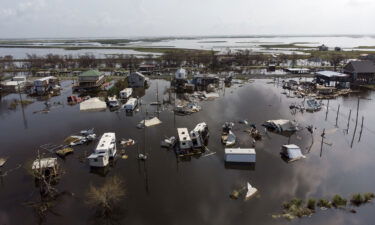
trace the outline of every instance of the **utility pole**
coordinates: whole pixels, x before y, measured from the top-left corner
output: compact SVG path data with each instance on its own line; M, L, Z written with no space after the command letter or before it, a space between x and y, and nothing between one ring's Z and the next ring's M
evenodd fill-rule
M350 122L351 114L352 110L350 108L349 116L348 117L347 130L347 134L348 134Z
M362 134L364 121L364 116L362 116L362 120L360 133L359 137L358 142L360 142Z
M353 146L353 144L356 132L358 121L358 115L359 107L360 99L358 96L357 108L356 119L355 128L354 130L352 139L351 144L351 149Z
M328 114L329 110L329 100L328 98L327 107L326 116L325 121L327 121Z
M338 118L340 109L340 105L339 103L338 107L336 119L336 127L338 127Z
M320 157L322 157L323 146L325 135L325 127L321 135L322 139L321 140L321 146Z

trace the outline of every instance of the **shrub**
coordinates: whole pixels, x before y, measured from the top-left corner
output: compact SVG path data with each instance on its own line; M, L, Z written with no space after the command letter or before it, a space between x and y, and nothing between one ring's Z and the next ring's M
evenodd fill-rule
M364 199L360 193L352 195L351 200L350 200L352 204L358 206L362 204L363 202L364 204Z
M307 208L311 210L315 210L316 200L314 199L308 199L307 204Z
M366 203L371 201L371 200L375 198L375 194L373 193L366 193L362 196L364 197L364 202L366 202Z
M332 199L333 206L335 207L346 206L347 202L347 200L343 198L339 195L335 195Z
M332 206L331 202L327 201L329 200L324 199L320 199L317 204L318 208L319 207L331 208Z
M290 203L291 205L295 205L297 207L301 207L303 202L301 199L295 198L291 200Z

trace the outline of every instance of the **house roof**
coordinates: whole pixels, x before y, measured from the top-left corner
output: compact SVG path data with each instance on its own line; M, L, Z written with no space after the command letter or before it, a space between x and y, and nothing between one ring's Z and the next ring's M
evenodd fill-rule
M87 71L86 71L79 75L80 77L85 76L100 76L103 74L97 70L89 70Z
M370 61L350 61L344 68L344 70L347 72L364 73L375 73L375 63Z
M315 73L317 74L315 75L318 75L326 77L346 77L349 75L345 74L344 74L332 71L320 71Z

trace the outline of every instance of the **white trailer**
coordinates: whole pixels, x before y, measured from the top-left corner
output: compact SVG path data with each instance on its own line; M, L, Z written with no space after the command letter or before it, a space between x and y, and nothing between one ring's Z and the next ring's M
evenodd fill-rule
M124 90L120 91L120 99L129 99L127 98L131 97L133 91L132 88L125 88Z
M93 153L88 157L89 163L89 165L92 167L106 167L109 163L109 158L108 154L103 153L99 154L95 153Z
M135 98L129 98L129 99L126 103L123 108L127 111L131 112L132 111L135 109L138 103L138 100Z
M192 142L193 148L202 148L206 139L209 135L208 127L206 123L204 122L197 124L197 126L191 131L190 132L190 137Z
M255 149L251 148L242 148L244 149L238 148L226 148L225 151L225 162L245 163L255 163L256 161L256 154Z
M115 133L104 133L101 138L94 152L88 158L90 166L95 167L104 167L108 165L109 161L110 158L114 158L116 155L117 151L116 144L116 140Z
M193 145L187 128L177 128L179 140L179 146L181 150L184 150L192 148Z

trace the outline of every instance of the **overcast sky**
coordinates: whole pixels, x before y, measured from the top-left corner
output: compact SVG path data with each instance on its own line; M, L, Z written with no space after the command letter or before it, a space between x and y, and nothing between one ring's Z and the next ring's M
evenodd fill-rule
M188 35L240 35L263 34L375 34L375 0L0 0L0 38L55 37L125 37L148 36Z

